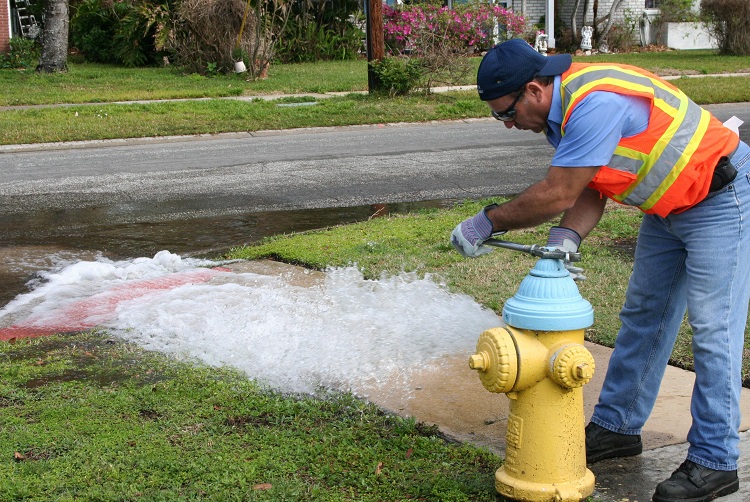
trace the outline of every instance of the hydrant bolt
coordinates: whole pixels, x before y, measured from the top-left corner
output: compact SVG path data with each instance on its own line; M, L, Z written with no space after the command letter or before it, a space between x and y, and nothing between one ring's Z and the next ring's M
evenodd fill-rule
M592 377L591 369L589 365L585 363L581 363L583 364L578 365L576 369L576 374L579 379L589 381Z

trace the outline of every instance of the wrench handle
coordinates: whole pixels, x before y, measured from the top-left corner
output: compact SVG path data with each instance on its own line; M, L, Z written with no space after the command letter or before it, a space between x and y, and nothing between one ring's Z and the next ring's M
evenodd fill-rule
M571 262L577 262L581 260L581 254L577 252L567 252L555 249L539 246L535 244L531 245L524 245L512 242L505 241L498 239L488 239L482 243L484 244L496 247L500 247L528 253L539 258L552 259L558 259Z

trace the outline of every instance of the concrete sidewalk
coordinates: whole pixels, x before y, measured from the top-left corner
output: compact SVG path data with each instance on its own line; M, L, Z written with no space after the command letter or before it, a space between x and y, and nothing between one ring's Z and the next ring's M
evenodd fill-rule
M468 368L468 356L449 357L439 369L418 371L413 374L413 392L407 396L395 396L373 391L367 398L388 410L438 427L447 437L485 447L504 457L509 398L503 394L493 394L484 389L476 373ZM642 433L644 453L637 457L604 460L589 467L596 476L595 500L606 502L649 502L656 484L667 478L685 460L687 449L686 438L691 423L690 412L690 400L694 378L692 372L668 366L654 410ZM612 349L585 342L596 362L595 376L584 388L584 411L587 424L602 387ZM740 468L741 487L739 492L720 499L727 502L741 502L750 500L750 432L742 432ZM742 431L747 431L750 426L750 389L742 389Z
M173 98L150 100L138 100L103 102L63 103L32 105L10 105L0 106L0 111L65 107L120 105L177 102L194 101L228 100L239 101L252 101L256 100L273 101L284 98L308 98L321 99L345 96L351 94L369 94L369 90L359 91L305 92L297 93L278 93L215 97L193 98ZM690 74L660 75L665 80L673 80L681 78L732 77L750 77L750 71L746 72L714 74ZM455 91L476 91L476 85L457 85L455 86L438 86L430 88L432 93L441 93ZM292 103L283 106L300 106L306 103Z

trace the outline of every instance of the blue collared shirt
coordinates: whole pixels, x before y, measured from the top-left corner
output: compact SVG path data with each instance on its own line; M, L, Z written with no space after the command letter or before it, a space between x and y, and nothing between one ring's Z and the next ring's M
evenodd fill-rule
M547 122L546 136L548 141L556 150L551 165L559 167L581 167L602 166L607 164L620 140L624 137L630 137L640 133L646 129L650 115L650 105L648 99L603 91L595 91L586 96L573 110L566 126L566 135L562 137L561 130L563 114L560 90L560 76L555 76L552 102Z

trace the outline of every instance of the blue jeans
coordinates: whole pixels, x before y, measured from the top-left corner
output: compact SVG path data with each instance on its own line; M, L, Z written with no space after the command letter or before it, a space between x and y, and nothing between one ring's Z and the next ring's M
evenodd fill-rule
M652 410L685 310L693 332L692 342L696 378L691 401L692 424L688 436L688 460L716 470L737 470L740 416L741 367L750 292L750 147L742 142L731 159L739 173L733 183L707 196L705 200L685 212L664 218L653 215L644 215L637 241L634 266L620 318L622 323L600 397L591 421L607 429L624 434L639 434Z

